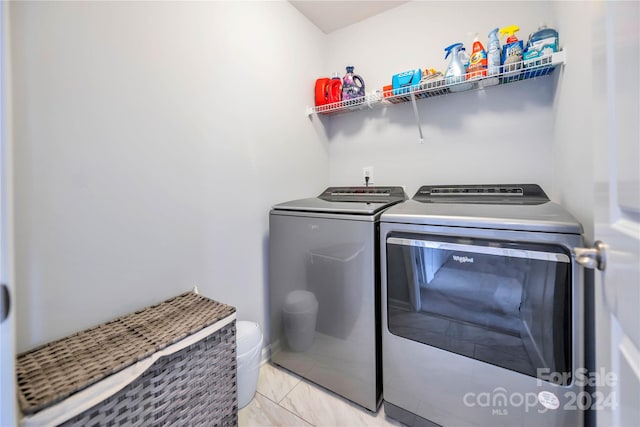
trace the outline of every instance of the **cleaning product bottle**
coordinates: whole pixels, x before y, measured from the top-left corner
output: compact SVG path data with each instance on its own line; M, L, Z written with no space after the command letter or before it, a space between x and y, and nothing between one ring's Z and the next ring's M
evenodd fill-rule
M499 39L497 34L500 28L495 28L488 34L489 42L488 40L487 59L487 75L491 76L496 75L500 73L501 59L500 44Z
M315 86L315 105L318 106L324 105L328 103L328 86L331 79L324 77L326 78L317 78Z
M470 62L470 55L466 52L466 48L462 45L459 52L459 56L462 63L466 71L468 69Z
M451 61L445 73L445 81L451 91L456 92L472 89L473 83L465 83L465 78L466 70L460 58L459 54L462 47L462 43L455 43L445 48L446 53L445 58L446 60L451 55Z
M360 98L364 97L365 93L365 88L363 78L353 73L355 67L351 66L346 66L346 73L343 78L342 91L342 99L346 101L347 100Z
M473 42L472 49L472 53L470 57L470 61L469 65L467 69L467 79L476 79L487 75L487 55L484 47L480 41L479 42L478 34L476 34Z
M331 74L332 75L330 80L328 84L328 103L334 103L342 101L342 81L337 72Z
M538 30L530 35L525 52L522 59L527 60L537 58L543 56L549 55L559 50L558 43L558 34L557 30L551 28L547 28L545 24L541 24Z
M500 33L502 36L507 35L508 37L502 48L502 63L504 72L512 72L520 69L522 65L524 47L523 42L516 37L515 33L520 30L518 26L512 25L500 29Z

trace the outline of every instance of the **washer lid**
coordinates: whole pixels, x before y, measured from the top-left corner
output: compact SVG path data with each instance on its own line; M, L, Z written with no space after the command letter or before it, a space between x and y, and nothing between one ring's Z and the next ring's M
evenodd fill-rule
M283 203L273 206L274 210L300 211L307 212L317 212L341 214L368 215L372 215L393 204L380 202L375 203L369 202L331 202L315 198L301 199Z
M330 187L317 197L290 201L273 206L273 210L280 210L310 212L318 212L342 214L367 215L372 215L386 208L407 199L402 187L370 187Z

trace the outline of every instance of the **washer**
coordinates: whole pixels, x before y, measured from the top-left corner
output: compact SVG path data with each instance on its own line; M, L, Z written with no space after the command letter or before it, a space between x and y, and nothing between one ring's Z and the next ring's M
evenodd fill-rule
M538 185L422 186L412 200L390 208L382 214L380 232L382 267L381 303L382 311L383 384L386 414L410 425L477 426L549 426L582 425L584 420L585 362L585 303L591 299L584 289L583 270L575 261L573 248L583 246L582 227L566 210L551 201Z
M269 288L271 361L372 411L377 411L381 399L379 289L379 218L385 209L406 199L403 187L330 187L317 197L292 201L274 206L270 213L269 264Z

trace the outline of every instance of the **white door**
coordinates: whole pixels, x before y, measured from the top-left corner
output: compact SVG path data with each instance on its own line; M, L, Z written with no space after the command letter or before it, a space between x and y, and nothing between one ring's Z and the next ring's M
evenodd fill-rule
M596 271L596 370L602 370L594 400L597 426L640 426L640 83L640 1L625 2L594 2L594 67L593 72L595 159L595 238L605 243L606 267L604 271Z
M11 296L14 295L12 287L12 242L10 234L11 226L11 212L9 207L12 199L11 194L10 152L9 131L7 127L7 114L9 103L7 70L8 62L8 2L3 2L0 6L0 151L0 279L1 283L0 296L0 426L15 426L16 404L14 357L15 359L14 328L14 317L12 310L15 305L11 303Z

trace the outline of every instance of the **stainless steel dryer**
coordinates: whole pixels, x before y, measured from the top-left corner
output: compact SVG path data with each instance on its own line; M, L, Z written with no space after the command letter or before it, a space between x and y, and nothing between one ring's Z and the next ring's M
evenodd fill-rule
M318 197L293 201L274 206L270 213L269 262L269 287L271 358L273 362L338 394L372 411L376 411L381 399L379 292L379 219L383 210L407 198L402 187L329 187Z
M572 256L573 248L583 245L582 226L565 209L551 202L538 185L473 185L469 186L422 186L412 200L386 210L381 220L383 389L386 413L408 425L477 426L577 426L583 424L585 356L585 294L583 272Z

